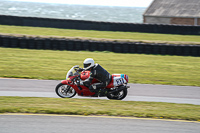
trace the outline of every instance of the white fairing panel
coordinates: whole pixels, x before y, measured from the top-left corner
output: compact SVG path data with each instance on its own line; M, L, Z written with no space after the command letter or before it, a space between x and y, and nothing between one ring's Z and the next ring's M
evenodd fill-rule
M127 82L124 78L120 77L115 77L114 76L113 81L114 86L119 86L127 83Z

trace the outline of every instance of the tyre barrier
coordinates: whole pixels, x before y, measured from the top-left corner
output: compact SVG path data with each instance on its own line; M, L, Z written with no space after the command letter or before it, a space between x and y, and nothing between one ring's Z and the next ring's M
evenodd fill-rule
M153 24L133 23L126 23L106 22L91 21L81 20L61 19L46 18L28 17L12 16L4 15L0 15L0 24L3 25L10 25L23 26L44 27L58 28L67 29L89 30L112 31L135 32L155 33L172 34L195 35L200 35L200 26L184 25L177 25L157 24Z
M21 37L5 35L0 35L0 47L20 48L25 49L34 49L55 50L59 50L80 51L108 51L118 53L132 53L145 54L164 55L168 55L189 56L200 56L200 45L185 45L163 44L146 43L138 42L126 42L110 41L106 41L84 40L77 39L59 38L51 38L29 37L25 36Z

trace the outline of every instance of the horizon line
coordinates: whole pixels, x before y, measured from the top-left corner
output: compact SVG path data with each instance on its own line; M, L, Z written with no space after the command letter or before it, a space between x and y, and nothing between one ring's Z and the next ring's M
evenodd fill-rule
M89 6L101 6L106 7L104 6L109 7L131 7L129 8L133 7L142 8L146 8L149 6L145 7L147 6L124 6L110 5L103 5L89 4L74 4L64 3L50 2L44 2L40 1L42 2L38 1L27 1L13 0L7 0L10 1L24 2L31 3L37 3L52 4L61 4L70 5L74 5Z

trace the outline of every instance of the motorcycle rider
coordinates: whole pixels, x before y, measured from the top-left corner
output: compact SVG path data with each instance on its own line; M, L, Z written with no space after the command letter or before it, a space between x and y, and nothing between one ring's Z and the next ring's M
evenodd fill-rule
M95 64L94 60L92 58L89 58L85 59L83 63L84 67L83 70L89 70L90 72L90 77L83 81L80 81L80 85L84 85L84 86L88 87L91 92L96 92L97 94L97 95L101 96L106 95L106 90L102 88L104 88L110 83L111 79L112 76L102 67L98 64L97 63ZM94 78L98 80L100 82L98 83L91 84L93 79L94 79Z

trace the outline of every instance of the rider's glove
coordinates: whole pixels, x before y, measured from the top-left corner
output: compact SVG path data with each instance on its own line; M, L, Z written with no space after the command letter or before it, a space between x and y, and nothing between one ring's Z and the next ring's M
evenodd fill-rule
M77 68L79 69L76 71L81 72L85 69L82 68Z
M84 85L82 80L80 79L81 80L77 80L76 83L77 86Z

